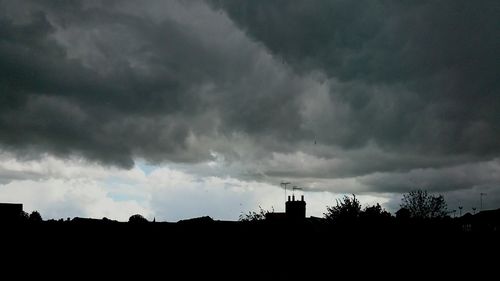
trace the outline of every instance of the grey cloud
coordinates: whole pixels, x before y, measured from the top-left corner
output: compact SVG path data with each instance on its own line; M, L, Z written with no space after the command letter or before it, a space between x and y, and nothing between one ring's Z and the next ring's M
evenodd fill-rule
M436 192L445 192L476 187L493 187L500 179L499 173L500 169L500 163L498 159L485 162L470 163L436 169L435 168L419 169L415 169L405 173L378 173L362 177L358 180L366 185L371 186L376 190L388 192L403 192L409 189L421 188Z
M495 63L490 60L495 54L495 24L497 20L495 14L499 8L495 1L484 1L480 3L472 3L468 1L421 1L417 2L401 1L342 1L299 1L253 1L242 3L231 1L212 1L223 9L252 36L265 44L273 51L295 66L299 71L320 68L330 75L346 80L381 81L398 83L423 77L432 76L444 70L458 70L457 74L467 73L477 78L484 76L474 70L494 70ZM493 78L490 73L485 80Z
M11 182L16 180L37 179L41 177L38 173L22 171L14 171L2 168L0 168L0 183L1 185L10 183Z
M281 57L298 72L320 71L341 82L329 92L336 102L346 103L349 111L342 124L336 124L334 120L327 120L323 122L334 122L331 128L344 130L340 135L324 133L323 141L341 145L346 148L363 146L371 140L389 151L396 150L441 155L466 154L481 155L487 158L500 153L497 141L500 134L498 123L499 92L500 84L496 76L498 56L497 47L500 43L495 29L498 24L499 5L494 1L483 1L479 3L467 1L420 1L416 2L372 1L255 1L240 3L232 1L213 1L215 6L225 10L251 37L267 46L276 56Z
M444 195L450 210L456 209L458 213L458 206L462 206L465 208L463 214L466 212L473 212L472 208L476 208L476 212L480 210L480 193L486 193L488 197L484 199L483 209L497 208L500 204L500 193L498 189L498 184L500 181L500 162L498 158L489 161L451 165L440 168L427 168L413 169L407 172L399 172L375 173L361 177L355 178L360 190L364 192L380 192L390 194L401 194L416 189L425 189L432 193ZM401 201L401 196L394 196L386 205L393 211L397 210Z
M497 78L498 38L494 29L498 25L496 1L421 1L417 2L361 1L208 1L132 1L0 1L0 147L19 154L49 153L62 157L79 156L105 164L131 167L138 158L153 163L172 162L179 167L204 174L229 175L277 183L284 177L318 186L323 190L359 190L365 192L401 192L411 187L403 184L408 178L422 176L446 191L475 188L481 180L482 163L499 158L500 116L499 82ZM467 175L468 180L455 176L456 167L478 164ZM206 161L216 161L220 166L207 168Z
M134 2L112 3L88 7L77 1L60 5L42 1L27 7L25 20L17 23L6 10L2 19L0 53L2 81L3 85L0 142L10 150L48 151L60 156L77 154L96 161L130 167L137 156L153 162L169 161L194 162L211 159L210 148L196 142L208 138L217 146L217 138L236 134L259 135L278 135L286 130L293 132L300 122L293 97L300 93L300 81L278 65L274 65L273 58L255 43L249 40L223 15L217 13L201 2L190 3L151 1L146 6ZM8 0L3 6L9 8L16 7ZM218 148L230 152L231 148L223 148L218 144Z

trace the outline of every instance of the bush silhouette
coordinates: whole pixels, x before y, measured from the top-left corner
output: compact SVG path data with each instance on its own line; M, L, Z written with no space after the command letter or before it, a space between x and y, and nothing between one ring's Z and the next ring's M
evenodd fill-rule
M141 215L139 214L134 214L136 215L132 215L129 219L129 223L146 223L149 221Z
M29 221L33 223L38 223L43 221L43 220L39 212L37 211L33 211L29 216Z
M271 212L274 212L274 208L272 211L265 210L261 207L259 205L259 212L251 211L245 214L240 214L239 219L239 221L254 221L265 220L267 214Z
M28 221L30 216L29 215L27 212L23 211L21 211L19 219L20 219L20 221L24 222Z
M361 212L360 216L364 221L371 222L379 222L382 220L386 220L392 218L391 214L384 209L383 209L379 203L375 205L367 207Z
M327 211L328 212L324 213L325 219L335 222L351 222L355 221L360 217L361 211L361 205L359 201L353 193L352 198L348 196L344 196L343 199L337 200L336 206L331 206L327 207Z

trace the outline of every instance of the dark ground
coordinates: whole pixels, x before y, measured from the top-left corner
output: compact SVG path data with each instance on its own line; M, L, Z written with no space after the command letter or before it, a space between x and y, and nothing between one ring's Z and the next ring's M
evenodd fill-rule
M455 274L475 276L474 280L491 270L495 271L498 266L498 232L462 232L453 225L445 227L441 225L349 225L337 226L313 221L291 222L222 222L202 219L178 223L140 223L136 224L83 219L63 222L54 221L17 225L3 225L2 230L2 251L4 272L11 270L19 277L29 276L35 273L40 276L81 278L114 277L173 280L290 280L333 280L345 275L360 277L366 274L375 278L395 277L405 279L419 276L434 279L438 274L450 276Z

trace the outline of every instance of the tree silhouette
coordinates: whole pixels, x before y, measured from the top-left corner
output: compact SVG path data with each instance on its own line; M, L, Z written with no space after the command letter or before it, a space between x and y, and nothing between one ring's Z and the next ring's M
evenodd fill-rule
M20 220L23 222L25 222L29 220L29 214L27 212L23 211L21 211L20 216Z
M39 212L37 211L33 211L29 216L29 221L33 223L38 223L43 221L43 220Z
M367 207L361 212L360 216L366 221L375 222L373 221L378 221L391 218L391 214L384 209L383 209L379 203L375 205Z
M135 214L133 215L129 218L129 223L146 223L149 221L141 215L139 214Z
M423 219L426 218L442 218L447 216L447 205L442 195L430 195L427 191L423 190L413 190L408 193L403 195L401 207L408 210L410 217Z
M344 196L343 199L337 200L336 206L327 206L327 211L324 215L325 219L330 220L336 222L350 222L354 221L358 219L361 213L361 205L359 201L353 193L352 198L348 196Z
M265 210L260 206L259 205L259 210L258 212L252 211L247 212L249 213L244 214L240 214L239 219L239 221L256 221L263 220L266 218L266 214L273 212L274 212L274 209L272 209L272 211Z

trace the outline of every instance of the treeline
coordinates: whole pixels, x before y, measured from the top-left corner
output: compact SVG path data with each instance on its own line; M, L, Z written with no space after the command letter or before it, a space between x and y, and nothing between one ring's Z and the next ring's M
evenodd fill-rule
M466 231L481 228L495 231L499 231L499 222L500 210L484 211L474 215L468 213L456 219L452 219L445 200L442 194L434 195L429 193L425 190L414 190L402 195L400 209L392 215L379 204L363 207L355 194L336 200L335 205L327 206L322 218L315 217L306 218L302 221L309 223L318 223L324 225L344 226L365 225L390 228L395 225L421 224L430 224L456 228ZM239 215L239 222L265 222L269 224L279 222L274 219L269 220L268 215L274 213L274 209L268 211L260 207L258 211L253 211ZM52 219L45 221L50 224L70 223L75 224L109 224L124 223L105 218L101 219L69 218L56 220ZM34 211L29 214L23 211L12 222L27 224L35 224L44 222L41 215L38 211ZM150 221L140 214L130 216L127 223L131 225L142 225L156 222L156 220ZM208 217L200 217L181 221L178 223L201 224L209 224L215 221ZM280 222L291 222L286 218Z
M439 219L443 219L449 217L449 213L447 209L447 205L442 195L432 195L424 190L415 190L403 195L399 210L394 215L400 219L416 219L420 220ZM346 196L342 199L337 201L336 206L327 207L327 211L324 215L324 218L329 221L340 222L344 222L360 220L371 221L377 221L391 218L393 215L381 207L379 203L362 209L361 204L353 193L352 197Z
M425 190L413 190L403 195L399 210L393 215L387 211L378 203L374 205L363 208L361 204L354 194L350 196L345 196L341 199L336 200L336 205L328 206L326 211L323 217L326 221L334 223L346 223L359 221L370 222L381 222L396 217L400 219L405 219L424 220L449 218L449 212L444 198L442 194L434 195L430 194ZM240 214L239 221L254 221L265 220L268 214L274 212L274 210L268 211L260 207L258 211L251 211L245 214Z

